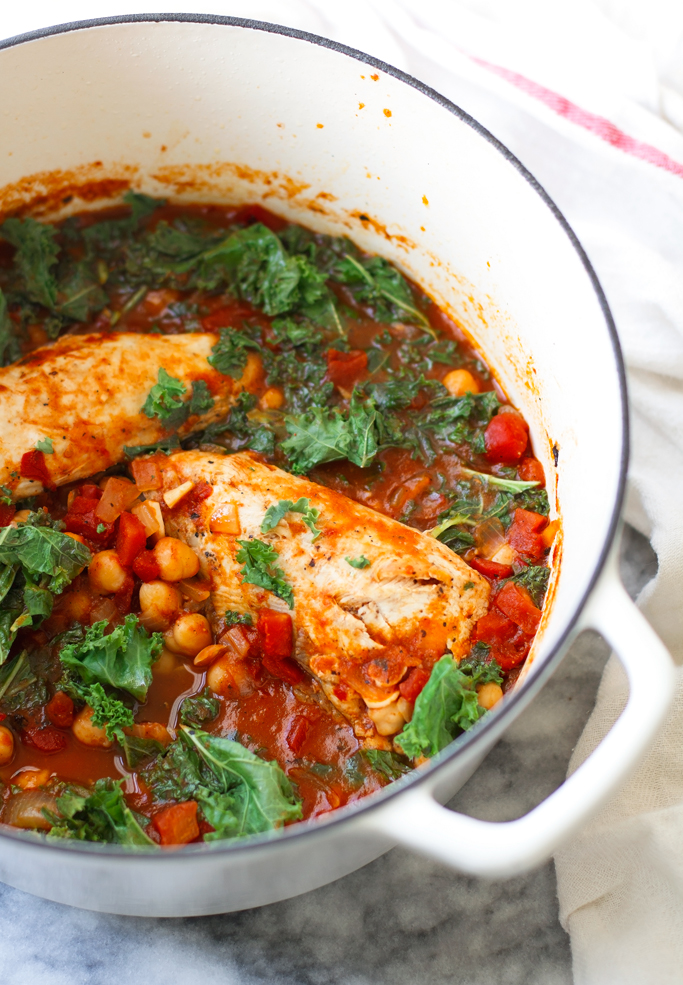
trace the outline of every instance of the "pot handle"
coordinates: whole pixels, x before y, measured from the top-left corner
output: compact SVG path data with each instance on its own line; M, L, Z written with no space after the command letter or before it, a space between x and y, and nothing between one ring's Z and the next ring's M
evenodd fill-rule
M602 576L587 605L580 628L595 628L614 648L629 678L629 698L621 715L597 748L547 799L521 818L505 822L488 822L460 814L439 805L426 782L373 811L372 826L395 841L466 874L495 878L512 877L544 862L583 825L590 816L611 796L645 753L667 713L674 693L674 667L669 653L624 589L617 570L616 551L612 551Z

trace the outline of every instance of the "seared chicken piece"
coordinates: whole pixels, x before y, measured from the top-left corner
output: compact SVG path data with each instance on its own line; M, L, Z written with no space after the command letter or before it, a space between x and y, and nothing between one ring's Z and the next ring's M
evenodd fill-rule
M385 737L402 728L398 685L412 666L429 670L446 649L459 658L466 654L473 625L486 611L489 592L488 582L442 543L324 487L261 462L246 453L224 456L195 451L175 453L162 462L162 488L148 495L162 502L167 532L185 541L200 555L202 576L211 581L214 629L221 634L226 610L252 614L255 623L259 610L265 607L292 614L295 659L318 679L331 703L352 723L358 736L381 746L374 726ZM243 579L243 566L236 558L241 541L262 540L277 552L276 564L294 596L292 608L280 597ZM289 512L267 533L260 530L267 509L287 499L295 503L304 497L319 514L312 531L303 521L302 513ZM171 510L166 504L185 483L197 485L196 493L184 496ZM387 725L390 705L398 725ZM232 533L211 532L228 526Z
M243 377L237 381L217 371L206 362L219 336L209 333L166 336L147 334L120 333L67 336L34 351L11 366L0 369L0 399L4 416L0 436L0 483L11 489L14 500L42 491L41 481L21 475L21 457L49 438L54 452L43 455L50 482L56 486L90 476L124 459L124 446L146 445L159 441L170 434L158 417L150 419L141 411L162 366L170 375L181 380L187 388L182 400L189 399L194 381L204 380L215 403L210 411L202 415L192 414L177 431L181 437L224 416L242 389L253 390L261 378L260 358L250 353Z

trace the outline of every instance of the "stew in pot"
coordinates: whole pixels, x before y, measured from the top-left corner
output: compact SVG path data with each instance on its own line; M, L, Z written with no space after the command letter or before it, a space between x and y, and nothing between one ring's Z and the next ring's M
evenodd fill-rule
M498 703L522 668L540 621L549 572L548 557L559 521L550 520L543 468L532 452L527 423L507 399L461 329L387 260L361 252L350 240L320 235L255 206L172 205L130 191L119 208L77 215L55 225L11 217L0 227L0 379L4 408L0 450L0 821L47 836L153 847L244 837L329 812L382 787L438 752Z

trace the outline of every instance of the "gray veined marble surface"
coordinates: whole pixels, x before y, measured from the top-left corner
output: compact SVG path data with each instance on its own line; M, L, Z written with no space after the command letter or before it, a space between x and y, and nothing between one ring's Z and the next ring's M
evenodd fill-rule
M296 899L241 913L188 919L159 920L110 916L72 909L32 897L0 884L0 983L6 985L322 985L566 985L572 981L569 940L559 925L553 864L507 882L485 882L463 877L397 848L365 868L333 884ZM490 821L508 819L524 814L561 783L573 748L592 707L608 649L598 637L587 633L577 641L553 679L509 731L450 805ZM657 564L647 541L628 529L623 542L623 577L633 596L653 576Z

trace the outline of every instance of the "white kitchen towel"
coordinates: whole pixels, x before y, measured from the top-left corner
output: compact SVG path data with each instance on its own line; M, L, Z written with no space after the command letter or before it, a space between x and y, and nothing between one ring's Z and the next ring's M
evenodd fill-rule
M658 574L642 593L641 605L679 664L683 664L683 235L683 4L678 0L338 0L265 0L127 3L61 2L58 8L31 1L0 10L0 37L61 21L123 13L177 11L228 14L278 22L331 37L396 65L448 96L482 122L524 162L559 205L585 246L609 298L628 364L632 412L633 440L627 519L651 538L659 560ZM683 677L672 713L652 752L624 789L556 860L562 922L571 935L575 978L580 985L666 985L683 982ZM593 713L570 766L580 763L614 722L624 701L624 677L617 662L609 661ZM590 400L577 381L577 399Z

